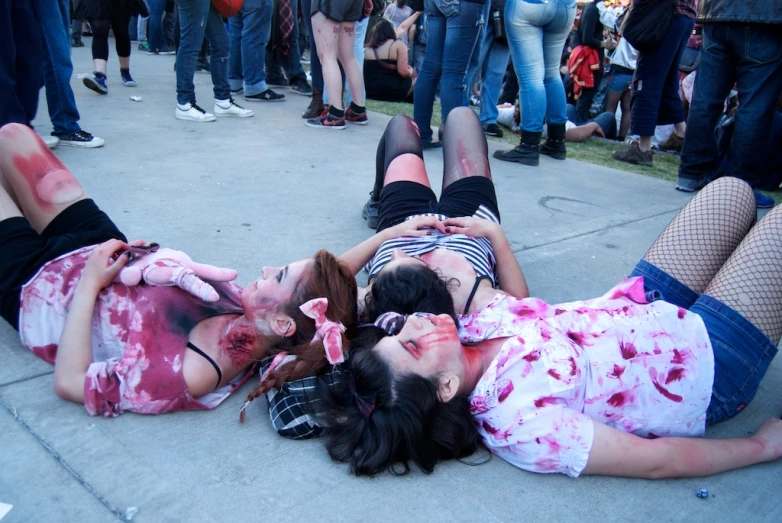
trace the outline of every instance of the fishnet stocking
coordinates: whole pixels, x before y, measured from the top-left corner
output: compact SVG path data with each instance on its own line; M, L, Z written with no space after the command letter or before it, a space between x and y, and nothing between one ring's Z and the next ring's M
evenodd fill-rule
M774 343L778 343L782 334L782 207L777 207L767 214L750 232L709 285L704 293L728 305L750 321Z
M652 245L643 259L664 271L700 295L750 229L756 218L756 207L753 193L748 184L736 178L724 177L709 184L694 197L676 216Z

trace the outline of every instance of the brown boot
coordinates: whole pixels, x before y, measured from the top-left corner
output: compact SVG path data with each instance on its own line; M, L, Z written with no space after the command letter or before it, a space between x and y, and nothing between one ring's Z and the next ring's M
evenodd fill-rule
M311 101L306 111L302 114L302 118L307 119L313 119L321 115L326 110L323 101L323 88L313 88Z

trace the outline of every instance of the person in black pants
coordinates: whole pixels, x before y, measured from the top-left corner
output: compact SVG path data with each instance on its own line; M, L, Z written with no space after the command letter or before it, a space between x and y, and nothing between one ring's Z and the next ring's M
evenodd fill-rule
M41 34L30 3L26 0L0 0L0 126L13 122L23 124L32 127L31 123L37 111L42 75L43 51Z
M615 42L609 39L603 40L604 25L600 22L597 6L599 0L595 0L584 8L580 19L578 32L573 47L579 44L597 50L600 66L598 70L594 72L594 88L583 88L576 106L580 123L590 119L590 109L603 77L605 49L613 50L616 46Z

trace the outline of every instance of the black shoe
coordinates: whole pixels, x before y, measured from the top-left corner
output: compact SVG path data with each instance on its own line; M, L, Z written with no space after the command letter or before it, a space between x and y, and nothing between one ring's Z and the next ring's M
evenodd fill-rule
M280 87L288 87L289 83L283 76L275 75L266 75L265 81L269 86Z
M290 87L292 91L303 96L312 96L313 90L305 78L302 77L298 77L291 83Z
M367 226L372 229L377 229L379 216L379 210L380 202L373 199L373 195L374 194L370 193L370 198L363 207L362 212L362 216L367 222Z
M507 151L495 151L494 157L504 161L515 162L531 166L535 166L539 165L539 145L541 133L528 132L522 130L522 137L519 145Z
M486 135L490 136L499 137L503 137L504 134L497 123L493 123L487 125L483 128Z
M83 130L79 130L69 134L58 136L60 140L59 145L62 146L69 146L83 148L96 148L104 145L104 141L102 138L96 137Z
M547 138L545 143L540 146L540 153L547 155L555 159L564 160L567 154L565 143L565 124L547 124Z
M257 94L249 95L245 94L244 98L249 101L264 102L279 102L284 101L286 95L279 94L275 92L268 88L267 90Z
M199 60L196 65L196 69L195 72L199 73L207 73L207 74L211 73L211 65L209 61L207 60L202 60L204 61Z
M84 47L84 44L82 40L78 39L72 39L71 43L71 47L76 48Z

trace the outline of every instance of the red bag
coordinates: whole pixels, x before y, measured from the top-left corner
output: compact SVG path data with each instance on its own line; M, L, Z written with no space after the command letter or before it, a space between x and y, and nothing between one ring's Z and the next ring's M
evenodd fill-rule
M243 6L243 0L210 0L215 9L225 18L229 18L235 15L239 12Z

